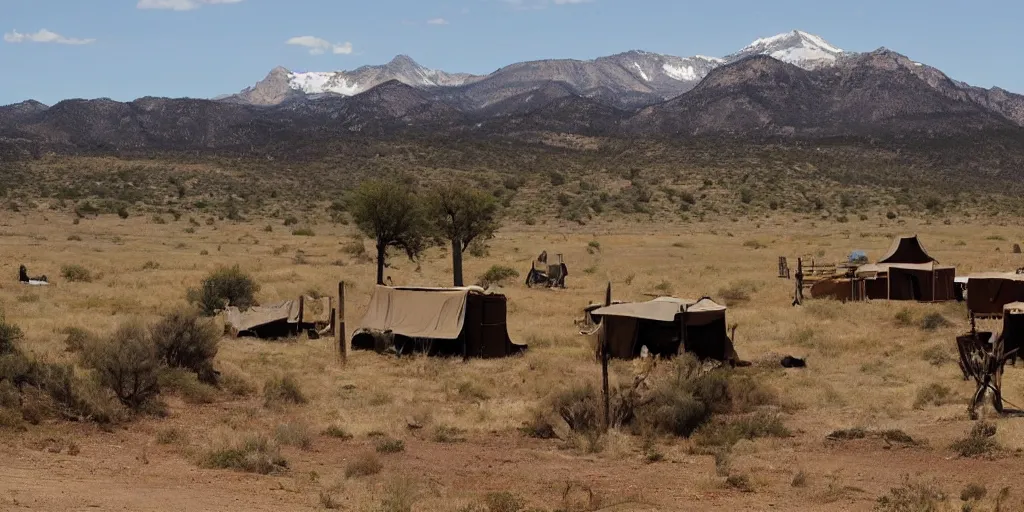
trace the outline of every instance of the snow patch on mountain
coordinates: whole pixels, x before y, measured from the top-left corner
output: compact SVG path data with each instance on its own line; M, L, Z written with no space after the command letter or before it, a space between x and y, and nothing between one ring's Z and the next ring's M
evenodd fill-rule
M693 66L679 65L673 65L666 62L662 67L663 71L670 77L676 80L685 81L694 81L702 78L696 71Z
M643 80L648 82L651 81L651 80L641 67L638 62L634 62L633 64L634 66L640 74L640 75L643 79Z
M829 43L819 36L794 29L794 31L765 38L758 39L735 54L731 55L728 60L735 61L753 55L768 55L788 63L807 69L812 69L835 64L838 58L847 52Z
M350 96L363 92L365 89L357 83L351 83L339 73L319 72L309 72L305 73L291 73L289 76L289 85L292 89L301 91L307 94L319 94L332 93Z

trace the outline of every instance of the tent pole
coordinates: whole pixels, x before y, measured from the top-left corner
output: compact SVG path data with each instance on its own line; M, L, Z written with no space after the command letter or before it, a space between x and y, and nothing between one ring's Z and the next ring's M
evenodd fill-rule
M346 337L345 314L345 281L340 281L338 285L338 303L336 308L334 321L338 347L340 357L343 364L347 363L348 345Z
M304 311L304 299L305 295L301 294L299 297L299 306L298 317L297 322L295 328L295 335L297 336L301 333Z
M603 427L606 432L610 427L610 406L609 383L608 369L609 361L609 337L607 333L607 321L602 318L602 389L604 404L604 420ZM606 307L611 304L611 282L609 281L606 289L605 302Z

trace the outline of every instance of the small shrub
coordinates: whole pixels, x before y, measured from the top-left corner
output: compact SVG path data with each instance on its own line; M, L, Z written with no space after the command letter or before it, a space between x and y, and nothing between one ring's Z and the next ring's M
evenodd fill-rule
M962 491L959 498L963 501L979 501L985 497L987 493L987 488L983 485L975 483L970 483Z
M1000 448L997 442L993 438L996 433L996 425L981 421L975 424L967 437L953 442L950 447L955 452L962 457L976 457L988 455L996 451Z
M595 264L595 266L590 266L586 268L583 270L584 274L591 275L595 274L598 270L598 268Z
M464 432L462 429L445 425L440 425L436 427L433 438L434 442L445 443L453 443L465 441Z
M264 232L269 232L267 233L273 232L273 226L268 224L263 229Z
M908 327L914 324L913 316L910 310L904 308L897 312L895 316L895 320L897 325L901 327Z
M338 439L345 440L350 440L354 436L342 427L335 425L331 425L326 428L322 431L322 435Z
M385 454L391 454L403 452L405 449L405 444L402 440L390 438L384 438L378 440L375 444L375 448L378 453Z
M151 336L156 346L158 357L170 368L184 368L192 371L206 384L216 384L216 376L212 363L218 351L218 343L220 335L216 326L211 321L201 318L196 310L178 310L167 315L151 327Z
M293 216L289 216L285 218L283 222L284 226L290 226L295 225L299 222L297 218Z
M750 440L763 437L788 437L790 433L781 420L778 415L766 412L759 412L752 415L725 421L713 421L701 427L696 434L697 445L730 447L739 441L745 439Z
M161 224L159 225L167 224L167 222L163 217L158 214L154 214L151 219L151 221L155 224Z
M350 461L346 466L345 473L346 478L369 476L379 473L384 468L378 456L373 453L365 453Z
M73 234L68 236L67 240L70 241L74 241L79 242L83 240L81 236Z
M398 478L385 485L384 490L384 496L381 501L381 512L412 512L412 510L417 498L416 487L412 480L405 478Z
M195 228L190 226L190 227L183 229L184 233L188 234L192 234L196 233L196 232Z
M920 325L922 330L927 330L931 331L950 326L951 324L943 315L937 312L931 312L923 317Z
M217 389L209 385L199 381L196 375L190 371L178 368L167 368L159 373L158 382L161 390L173 392L179 395L188 404L207 404L215 402L217 397Z
M488 512L520 512L525 506L525 501L520 497L510 492L504 491L502 492L492 492L487 494L484 499Z
M730 475L726 480L726 485L731 488L744 492L755 492L748 476L743 474L739 474L737 475Z
M292 230L292 236L311 236L309 237L315 236L315 232L310 228L300 228Z
M341 508L341 503L337 501L333 494L330 492L325 490L321 490L319 494L319 500L320 504L324 509L333 510Z
M145 271L148 270L156 270L160 268L160 264L154 261L149 261L145 262L141 268L141 270Z
M69 282L91 282L93 279L93 275L88 269L81 265L72 264L70 265L65 265L61 267L61 274L64 279Z
M798 488L807 486L808 476L805 471L799 470L794 475L791 481L791 486Z
M280 454L278 447L264 437L249 437L238 443L233 443L226 446L208 451L202 458L201 463L203 467L218 469L232 469L245 472L263 474L270 474L287 468L287 462Z
M757 240L748 240L743 243L743 246L749 248L756 250L763 249L768 246Z
M77 353L82 351L90 344L95 342L98 338L92 333L84 329L76 327L68 327L61 330L61 333L65 335L64 343L67 351Z
M913 406L916 409L921 409L929 405L940 406L955 402L957 398L951 389L943 384L933 383L920 388L917 394Z
M96 370L102 383L114 392L123 405L137 411L158 395L159 391L158 377L159 361L156 348L145 326L140 321L129 321L120 325L108 340L90 345L83 355L87 364Z
M242 271L239 266L221 267L204 278L199 289L189 290L188 296L189 302L198 305L204 314L211 316L229 305L245 310L255 304L255 296L260 287L250 275Z
M827 439L834 440L848 440L863 439L867 437L868 432L862 428L856 427L854 428L842 429L834 431L827 436Z
M116 213L122 219L126 219L129 217L129 213L128 209L124 206L120 206L122 207L119 207Z
M472 257L479 258L483 258L489 256L490 252L489 247L485 241L479 238L472 241L467 247L467 251Z
M224 390L236 397L244 397L252 395L257 391L256 386L247 378L242 374L236 371L221 371L218 381L218 385Z
M740 201L744 204L749 204L753 201L754 197L754 192L749 188L745 187L740 189L739 194Z
M601 251L601 244L597 240L593 240L588 243L587 250L589 254L594 254Z
M479 277L478 284L483 287L487 287L491 285L499 285L511 279L519 278L519 272L513 268L502 265L494 265Z
M296 380L290 374L285 376L275 377L270 379L265 383L263 391L266 405L269 406L280 403L303 404L308 401L302 392L300 387Z
M283 423L276 426L274 436L276 441L282 445L293 446L304 450L308 450L312 448L312 436L307 425L300 423Z
M876 503L875 510L881 512L940 512L944 509L947 498L943 492L932 484L913 483L908 480L900 487L891 489L888 495L879 497Z
M24 339L23 331L16 325L12 323L8 323L3 315L0 315L0 356L14 353L17 349L17 345Z
M894 220L896 219L898 215L896 213L892 211L888 211L886 214L886 218L889 220Z

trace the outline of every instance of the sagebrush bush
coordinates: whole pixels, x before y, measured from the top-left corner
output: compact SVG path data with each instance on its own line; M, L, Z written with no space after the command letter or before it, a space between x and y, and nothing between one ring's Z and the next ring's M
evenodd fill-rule
M727 306L732 306L741 304L747 302L751 299L752 294L756 292L759 288L757 284L751 281L739 281L719 290L719 296L724 301Z
M402 440L390 438L384 438L379 440L375 444L375 448L378 453L387 454L391 454L403 452L405 449L405 444Z
M139 410L159 394L158 373L160 364L156 348L145 325L138 321L129 321L120 325L110 338L90 345L83 355L85 362L96 371L102 383L113 391L122 404L134 410Z
M94 279L92 273L82 265L73 264L71 265L65 265L61 267L61 274L64 279L69 282L90 282Z
M190 289L188 295L189 302L197 305L205 315L212 316L229 305L245 310L255 304L255 294L259 292L260 287L250 275L241 270L239 266L221 267L204 278L199 289Z
M933 383L920 388L917 394L913 406L916 409L921 409L929 405L940 406L955 402L959 399L951 389L943 384Z
M220 334L212 321L200 317L198 311L182 309L168 314L150 328L151 336L156 348L158 356L163 363L172 368L182 368L190 370L196 374L203 383L216 384L217 380L213 365L213 361L217 353Z
M345 472L346 478L365 476L370 476L378 473L383 469L383 465L376 454L369 452L361 455L352 460L346 465Z
M923 317L921 323L921 330L936 330L940 328L944 328L952 325L941 313L935 312L931 312Z
M982 421L975 424L967 437L953 442L950 447L955 452L962 457L968 458L988 455L1000 449L999 445L993 438L997 431L997 427L993 424Z
M499 285L511 279L518 278L520 274L518 271L510 267L502 265L494 265L488 269L485 273L480 276L478 280L478 285L482 287L486 287L490 285Z
M16 325L7 322L4 316L0 314L0 355L11 354L17 349L18 344L22 341L24 336L22 330Z
M287 462L280 454L279 447L263 436L254 436L210 450L202 458L201 465L208 468L223 469L232 469L246 472L262 474L270 474L287 468Z

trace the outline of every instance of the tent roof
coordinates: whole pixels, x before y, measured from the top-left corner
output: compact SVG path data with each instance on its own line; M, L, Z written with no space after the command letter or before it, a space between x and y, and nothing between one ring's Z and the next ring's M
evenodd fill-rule
M376 286L372 295L365 315L359 323L360 328L381 331L391 331L396 334L413 338L446 339L458 339L463 329L468 294L478 292L470 287L456 288L395 288L383 286Z
M858 267L854 273L859 277L870 274L887 273L890 269L919 270L930 271L951 269L956 267L939 265L934 262L916 264L904 263L868 264Z
M1003 309L1005 313L1014 314L1024 314L1024 302L1013 302L1005 305Z
M975 273L967 276L967 280L983 280L988 279L999 280L1024 281L1024 274L1017 274L1013 272L983 272L981 273Z
M646 302L640 302L613 304L593 311L591 316L598 317L609 316L634 318L665 322L674 322L677 315L685 311L689 313L724 313L727 308L714 302L713 300L706 298L697 301L681 299L673 297L660 297Z
M926 252L916 235L912 236L902 236L895 238L886 254L879 259L877 263L898 263L921 264L937 261Z

